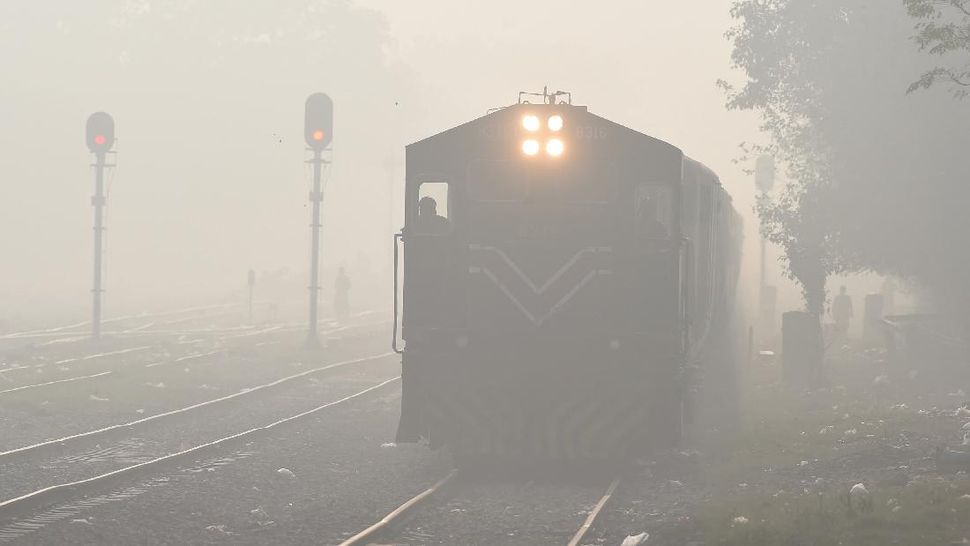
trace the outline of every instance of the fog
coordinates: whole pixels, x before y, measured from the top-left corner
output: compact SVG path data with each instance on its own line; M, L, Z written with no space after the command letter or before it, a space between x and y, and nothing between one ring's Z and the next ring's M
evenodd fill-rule
M717 78L731 79L728 0L704 5L607 2L579 10L555 10L515 2L459 3L441 0L344 2L249 3L116 0L96 2L3 3L0 15L4 84L0 89L2 196L0 203L0 254L3 258L0 317L8 324L52 318L83 318L88 310L91 278L92 158L83 143L84 119L98 109L113 114L117 128L117 167L110 175L106 248L106 315L232 298L244 288L247 269L280 274L290 281L284 299L301 299L305 293L309 235L308 174L301 130L303 101L310 92L325 91L336 101L334 163L326 184L322 244L324 287L339 264L348 266L351 276L375 278L358 286L357 298L372 306L385 305L386 290L371 299L363 292L385 288L391 232L401 227L404 145L477 117L490 108L511 104L520 90L565 89L594 112L677 145L718 172L748 220L749 242L756 240L752 180L735 161L739 144L760 138L753 114L726 111Z
M682 545L969 544L970 516L970 214L970 0L763 0L538 2L434 0L8 0L0 3L0 543L77 544L539 544ZM95 252L102 201L91 196L107 159L104 252ZM102 133L86 142L85 123L107 112L115 121L113 149ZM103 328L94 281L103 272ZM314 116L333 106L333 130Z

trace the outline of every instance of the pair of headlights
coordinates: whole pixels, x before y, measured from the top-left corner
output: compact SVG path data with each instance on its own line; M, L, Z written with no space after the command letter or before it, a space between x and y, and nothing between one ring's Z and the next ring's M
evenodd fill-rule
M562 155L564 151L564 144L562 140L558 139L552 139L546 142L545 149L547 154L554 157L558 157ZM541 148L539 140L529 139L522 143L522 150L525 155L534 156L538 154Z
M523 128L530 132L537 132L541 127L541 122L538 116L534 115L525 115L522 121ZM558 132L563 128L564 122L563 117L557 114L551 116L547 119L546 126L550 132Z
M560 157L564 152L564 144L562 140L558 138L553 138L546 141L545 146L545 150L548 155L554 157ZM523 116L522 125L527 132L534 133L539 131L543 124L537 115L530 115ZM522 152L528 156L534 156L538 154L542 147L538 139L527 139L522 144ZM564 123L562 116L556 114L547 118L546 124L547 129L552 133L556 133L562 130Z

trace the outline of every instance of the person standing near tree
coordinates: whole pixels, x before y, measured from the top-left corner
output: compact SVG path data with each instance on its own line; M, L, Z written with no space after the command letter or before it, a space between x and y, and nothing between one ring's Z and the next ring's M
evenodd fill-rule
M851 298L847 293L847 289L845 285L841 286L839 295L834 298L832 306L831 313L835 323L836 334L840 340L845 340L848 336L850 322L854 314Z

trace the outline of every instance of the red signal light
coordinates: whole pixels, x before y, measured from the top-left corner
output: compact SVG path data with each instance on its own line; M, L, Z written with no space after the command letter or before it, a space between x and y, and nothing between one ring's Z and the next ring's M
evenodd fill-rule
M104 112L96 112L89 117L86 123L85 134L85 141L89 150L93 153L100 154L104 154L110 151L113 146L115 139L115 131L114 122L110 115Z
M333 102L328 96L322 93L314 93L307 98L305 106L304 133L304 139L308 147L315 151L323 151L327 149L333 139Z

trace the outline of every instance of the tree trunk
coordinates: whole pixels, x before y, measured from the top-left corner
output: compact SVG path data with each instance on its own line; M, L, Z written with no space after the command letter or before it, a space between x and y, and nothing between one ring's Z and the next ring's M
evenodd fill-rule
M810 271L802 270L803 275L799 279L802 285L806 311L802 312L791 312L783 315L782 348L785 378L793 385L808 388L819 388L824 382L823 372L824 354L824 345L821 324L821 320L824 313L826 296L825 292L826 276L814 267Z

